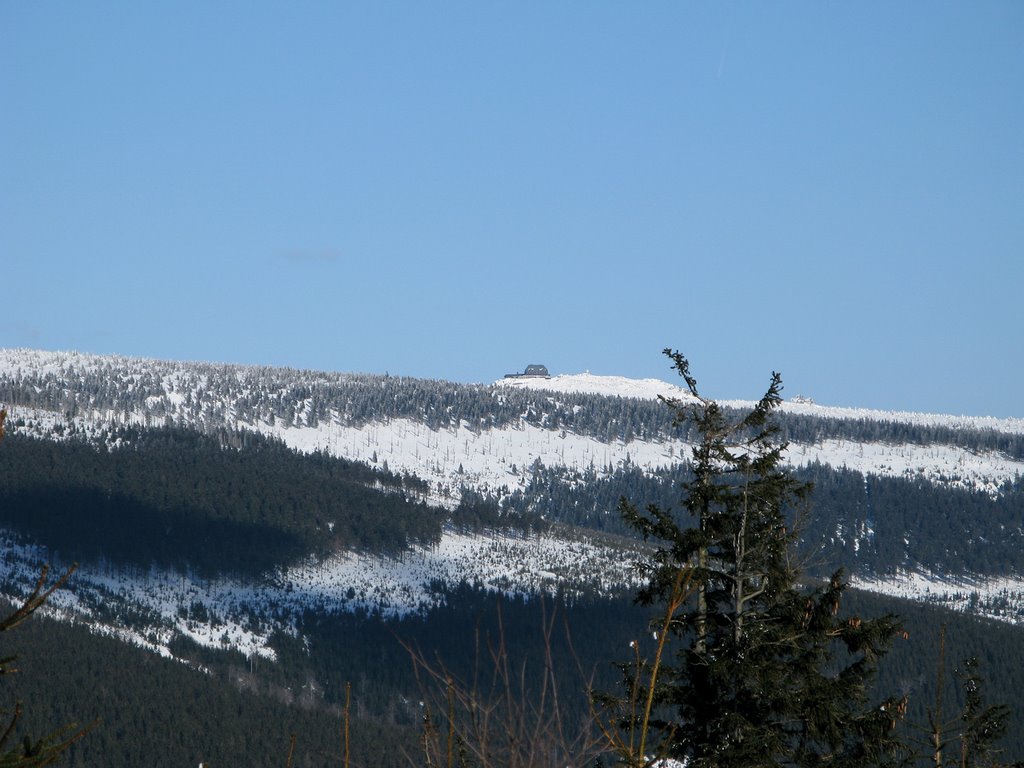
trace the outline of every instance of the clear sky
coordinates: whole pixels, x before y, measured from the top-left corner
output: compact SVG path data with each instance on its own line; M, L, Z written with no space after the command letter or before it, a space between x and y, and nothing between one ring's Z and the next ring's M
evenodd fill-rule
M823 404L1024 417L1024 2L458 2L204 2L4 2L0 8L0 345L488 382L535 361L553 370L675 379L660 351L668 345L686 353L708 396L756 398L778 369L790 395L805 394Z

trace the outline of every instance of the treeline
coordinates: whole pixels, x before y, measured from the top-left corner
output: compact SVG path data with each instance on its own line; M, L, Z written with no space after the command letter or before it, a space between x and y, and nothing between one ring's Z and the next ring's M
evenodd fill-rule
M149 425L184 424L208 430L262 422L286 426L312 426L331 421L358 427L373 421L404 418L420 421L432 429L451 429L464 426L477 430L513 427L524 424L552 430L564 430L606 441L643 439L690 438L689 427L676 427L671 410L658 401L582 394L545 392L493 385L468 385L442 381L382 375L328 373L288 369L134 360L123 358L89 358L89 364L72 355L56 371L41 365L0 374L0 402L55 411L70 417L96 410L118 418L141 413ZM785 438L796 443L813 443L824 439L953 446L980 451L999 451L1012 458L1024 460L1024 435L986 429L960 428L858 418L828 418L782 413L777 416Z
M1024 572L1024 530L1019 526L1024 505L1024 479L1006 483L998 497L966 488L940 487L924 479L867 475L853 470L814 464L794 471L794 478L814 483L813 515L803 515L803 510L791 509L791 519L801 527L801 549L825 570L841 565L858 572L889 573L900 567L920 565L942 572L1002 575ZM679 487L692 477L687 463L653 473L631 464L606 472L543 466L539 462L527 470L530 483L503 499L503 507L509 512L624 535L633 535L616 510L622 496L644 505L653 504L665 509L679 508Z

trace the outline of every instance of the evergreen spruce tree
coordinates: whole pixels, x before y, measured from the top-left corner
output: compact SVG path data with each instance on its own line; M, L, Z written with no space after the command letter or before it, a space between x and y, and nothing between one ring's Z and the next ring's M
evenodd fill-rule
M920 763L925 761L935 768L1024 768L1024 760L1009 764L1001 759L1003 751L998 744L1008 732L1012 712L1004 704L987 704L983 693L984 681L980 674L977 656L965 660L962 667L954 671L961 690L962 708L950 717L944 713L946 653L946 624L940 628L934 706L929 708L927 725L916 727L925 737L922 750L917 750L915 756Z
M966 700L960 715L960 750L956 764L961 768L1003 768L1007 766L1014 768L1024 768L1024 761L1005 763L1000 759L1002 752L997 743L1007 734L1011 720L1011 711L1005 704L986 704L982 693L983 681L978 670L978 661L975 656L964 661L963 668L956 671Z
M792 477L782 463L785 446L771 417L781 401L781 376L773 374L768 391L746 415L732 420L716 402L701 396L685 356L665 349L690 392L689 398L664 400L675 411L677 423L690 422L696 429L691 479L683 485L683 510L678 513L652 505L641 511L623 498L619 508L626 520L646 537L661 543L645 570L646 584L638 596L641 603L665 606L677 599L680 574L685 572L692 596L668 625L678 647L673 661L663 666L653 687L661 718L651 720L652 736L660 734L661 755L686 760L689 768L739 768L777 765L854 767L883 764L898 749L894 729L906 703L897 699L869 704L869 686L877 662L901 628L894 616L868 620L839 613L845 584L841 571L818 588L802 587L795 552L794 519L812 490Z

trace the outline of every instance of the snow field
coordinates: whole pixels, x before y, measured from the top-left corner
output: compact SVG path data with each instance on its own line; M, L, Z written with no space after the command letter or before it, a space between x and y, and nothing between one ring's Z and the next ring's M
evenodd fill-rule
M855 576L850 579L851 586L867 591L894 596L919 602L933 603L958 612L966 612L1014 624L1024 624L1024 577L992 578L980 576L965 576L953 577L920 570L900 570L896 574L870 578Z
M464 581L504 594L610 594L636 585L634 562L639 556L624 555L622 548L605 546L584 538L572 540L546 535L521 537L498 534L476 536L446 531L437 547L416 546L394 559L349 552L292 566L250 581L227 578L210 579L154 568L145 572L102 565L79 568L70 587L54 593L45 610L61 619L86 623L97 633L111 635L169 657L169 643L181 634L206 647L235 649L247 655L275 659L269 640L279 630L295 634L291 618L309 608L330 612L363 609L389 616L425 611L445 601L437 585L453 586ZM24 599L32 589L48 554L39 547L18 542L10 535L0 534L0 545L4 553L0 571L3 593L13 600Z

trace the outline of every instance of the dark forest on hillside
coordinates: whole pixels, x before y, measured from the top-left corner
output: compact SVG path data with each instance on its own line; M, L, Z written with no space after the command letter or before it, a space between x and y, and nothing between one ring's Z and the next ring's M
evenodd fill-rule
M152 564L191 569L208 576L220 573L256 574L310 554L352 548L384 553L401 551L411 543L436 543L445 524L476 530L493 526L527 528L559 523L631 536L615 510L621 496L669 508L678 507L678 485L689 476L686 463L655 474L629 464L608 474L536 465L526 469L530 483L501 500L464 489L463 502L453 512L430 507L422 501L427 489L421 479L318 453L302 455L275 440L252 433L222 430L209 434L178 428L147 429L128 427L114 433L118 447L110 450L73 439L60 443L9 434L7 450L0 451L0 471L6 479L0 490L0 524L28 535L68 560L93 561L102 558L146 568ZM1024 480L1008 483L997 497L976 490L941 487L922 479L867 476L852 470L815 465L794 472L797 478L814 483L813 514L792 510L810 566L882 573L913 563L940 570L1000 575L1024 570L1024 534L1019 525L1024 505Z
M417 500L424 492L422 481L321 454L302 455L273 440L257 435L236 432L210 435L177 428L142 429L127 428L118 433L120 446L111 451L74 440L60 443L9 435L0 457L0 525L17 530L46 545L65 560L94 561L101 559L147 568L151 565L194 569L201 574L257 574L302 557L346 548L385 553L400 551L412 543L437 542L443 522L469 527L497 523L495 508L467 503L449 514Z
M237 653L181 645L175 649L189 664L164 659L109 638L92 636L86 629L37 617L5 637L5 653L19 654L22 673L3 681L5 701L26 701L24 731L38 734L61 723L101 720L99 726L71 749L68 766L103 765L112 768L181 766L206 761L211 765L284 764L291 732L297 734L295 766L318 766L340 761L340 732L345 683L353 684L352 765L408 766L402 751L415 755L419 733L419 702L422 698L404 642L440 661L459 679L469 679L478 663L477 642L494 642L502 631L513 663L526 662L529 681L543 653L540 602L504 601L499 609L496 598L467 587L454 589L449 606L424 617L390 622L363 614L304 617L301 624L310 637L310 647L287 637L277 643L281 661L252 664ZM1024 709L1024 672L1015 661L1024 657L1024 636L1019 629L855 591L848 593L844 608L868 615L899 614L908 633L882 662L876 690L909 695L906 724L923 724L934 701L939 626L946 623L947 705L951 713L963 702L952 682L952 669L968 656L979 657L988 701L1010 704L1017 724ZM643 637L648 613L625 598L619 601L586 602L568 606L548 601L543 611L556 613L555 653L561 662L562 701L569 716L586 713L584 669L598 689L615 686L613 662L629 660L628 641ZM1024 733L1013 728L1004 743L1006 760L1024 758ZM571 658L563 627L568 628L576 655Z
M797 479L815 484L811 510L791 509L791 518L801 529L801 546L811 569L826 572L840 565L852 571L889 573L901 567L917 564L943 571L1001 575L1024 571L1024 533L1019 526L1024 512L1024 479L1006 484L999 496L964 488L940 487L924 479L868 476L856 471L817 464L792 472ZM631 464L607 474L538 465L530 468L530 482L524 490L516 490L503 502L507 511L624 535L632 533L614 510L621 497L679 509L679 485L691 476L688 465L681 464L671 471L651 472Z

